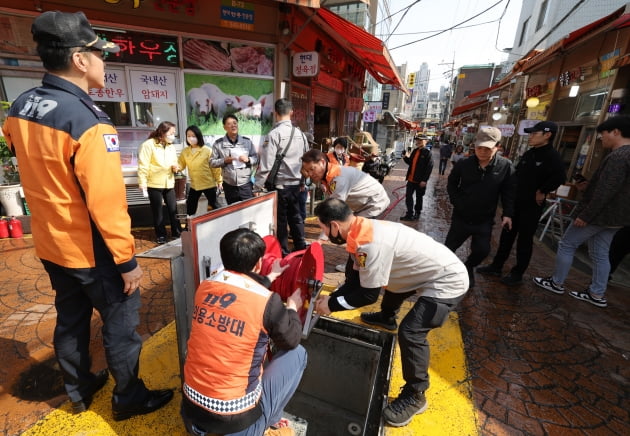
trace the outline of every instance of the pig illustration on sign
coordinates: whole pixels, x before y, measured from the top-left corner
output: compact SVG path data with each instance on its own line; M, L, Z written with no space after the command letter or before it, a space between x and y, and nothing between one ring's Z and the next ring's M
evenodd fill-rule
M187 99L189 111L190 114L193 114L197 117L204 117L207 121L212 111L212 102L207 93L203 89L199 88L193 88L188 91L187 95Z
M255 98L249 95L243 95L241 96L235 96L239 109L239 113L246 118L257 119L259 120L261 117L262 106Z
M222 119L224 115L238 111L239 107L237 106L237 102L234 96L227 95L219 88L215 85L211 83L204 83L201 87L206 93L212 103L212 111L215 115L217 119Z
M274 101L272 93L264 94L257 100L261 107L261 118L267 121L272 121L272 119L274 108Z

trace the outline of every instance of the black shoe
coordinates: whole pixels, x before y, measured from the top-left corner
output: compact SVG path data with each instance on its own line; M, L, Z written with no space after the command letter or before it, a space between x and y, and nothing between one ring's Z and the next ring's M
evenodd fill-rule
M420 213L417 213L413 215L412 218L413 221L418 221L420 217Z
M160 244L164 244L168 241L166 241L166 237L162 236L157 238L156 243L162 245Z
M514 286L522 284L523 282L522 276L512 273L508 275L503 277L500 281L504 284L510 286Z
M500 268L495 267L493 264L488 264L490 265L487 265L476 268L476 272L486 275L498 277L502 277L501 276L502 273Z
M424 392L417 392L404 386L400 394L400 395L385 408L382 413L383 417L387 424L395 427L399 427L407 425L415 415L424 412L428 406Z
M73 401L71 405L73 414L80 413L88 410L91 404L93 399L93 395L103 388L109 378L109 374L107 369L97 372L89 389L88 394L86 394L82 400L77 401Z
M135 404L121 407L112 406L113 412L113 417L115 421L120 421L128 419L134 416L147 414L159 409L170 401L173 396L173 390L169 389L163 389L161 390L151 390L147 392L147 397L145 401L139 404Z
M401 221L413 221L414 219L412 214L407 213L401 217L400 218Z
M389 330L397 330L397 325L395 317L388 318L384 318L381 312L365 312L360 315L362 321L368 324L375 325L382 327Z

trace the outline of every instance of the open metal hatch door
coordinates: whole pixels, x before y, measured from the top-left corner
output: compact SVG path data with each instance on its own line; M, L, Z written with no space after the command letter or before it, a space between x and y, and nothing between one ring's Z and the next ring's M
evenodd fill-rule
M173 286L175 301L176 324L180 362L182 368L186 354L186 344L190 333L195 291L201 282L222 269L222 263L219 244L222 237L227 233L238 228L247 228L257 233L265 239L276 236L276 212L277 194L272 192L211 211L207 214L187 219L188 231L182 232L183 274L173 273ZM288 280L284 274L277 279L285 289L279 289L277 283L271 288L286 300L286 296L290 295L289 288L294 289L299 286L303 289L303 298L309 301L318 296L322 284L324 260L321 246L316 242L295 260L294 272ZM312 304L305 304L303 320L304 324L303 336L307 336L319 316L313 314ZM175 283L177 277L181 277L183 283Z

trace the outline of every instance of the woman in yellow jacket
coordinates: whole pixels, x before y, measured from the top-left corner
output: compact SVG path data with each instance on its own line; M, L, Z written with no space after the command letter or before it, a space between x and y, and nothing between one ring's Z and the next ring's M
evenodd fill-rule
M218 208L217 201L217 188L222 182L221 168L211 168L209 163L212 153L212 149L204 144L203 136L200 130L197 126L191 125L186 130L186 142L189 147L183 149L178 159L179 169L181 171L187 168L190 181L190 188L188 194L186 203L187 207L187 215L191 216L195 214L197 209L199 198L203 192L210 206L214 209Z
M177 154L173 143L176 136L176 128L174 123L167 121L163 121L158 126L140 146L138 154L138 170L139 186L144 196L149 198L153 216L153 220L158 244L166 243L166 230L164 221L162 201L166 203L171 229L172 238L179 238L181 231L181 226L176 216L177 210L176 196L174 189L175 180L174 175L178 170Z

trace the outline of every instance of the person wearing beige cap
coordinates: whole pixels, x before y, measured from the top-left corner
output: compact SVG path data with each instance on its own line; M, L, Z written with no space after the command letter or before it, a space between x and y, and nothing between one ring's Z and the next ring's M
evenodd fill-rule
M110 118L89 98L89 88L104 88L104 52L118 52L121 47L97 37L83 12L70 13L48 11L35 18L31 29L38 53L47 72L42 79L42 86L26 91L13 102L3 129L7 142L19 160L23 188L32 213L32 233L36 252L48 274L55 293L56 323L53 340L56 357L61 370L65 389L72 403L72 412L79 413L88 409L94 396L106 383L109 377L107 369L93 373L91 368L90 343L93 310L98 311L103 324L102 332L107 364L115 383L112 399L113 418L118 421L157 410L171 400L173 393L171 389L149 390L138 376L142 339L136 330L141 302L139 287L143 272L135 257L135 245L128 213L117 132Z
M447 189L453 208L451 225L444 244L454 252L469 238L471 238L470 254L464 263L468 271L470 282L470 288L474 287L474 269L489 255L492 230L499 200L502 206L502 218L501 223L504 228L511 228L511 218L514 212L514 202L516 187L515 170L509 160L497 154L497 145L501 139L501 132L496 127L485 126L480 128L475 137L475 155L460 161L453 167L448 178Z

